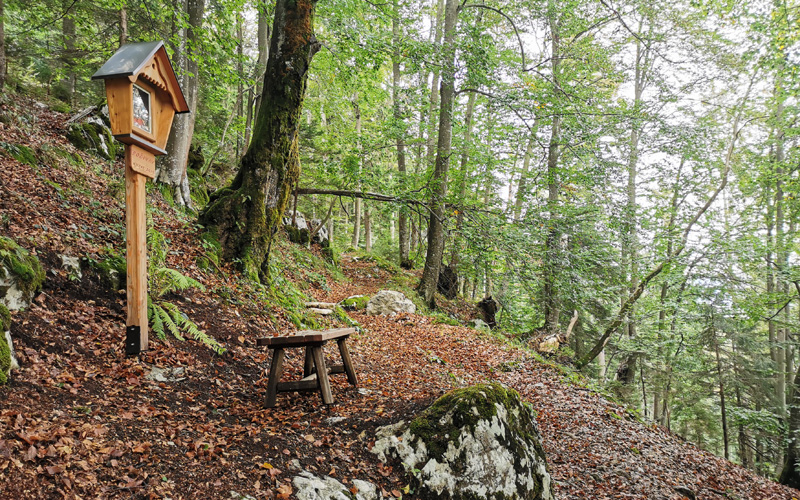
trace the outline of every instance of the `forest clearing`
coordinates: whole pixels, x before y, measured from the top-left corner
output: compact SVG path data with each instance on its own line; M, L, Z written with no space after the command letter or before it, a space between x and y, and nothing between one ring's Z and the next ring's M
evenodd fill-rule
M800 90L800 9L790 2L491 1L201 0L129 2L125 0L0 0L0 411L0 496L12 498L499 498L800 499L800 378L798 249L797 95Z

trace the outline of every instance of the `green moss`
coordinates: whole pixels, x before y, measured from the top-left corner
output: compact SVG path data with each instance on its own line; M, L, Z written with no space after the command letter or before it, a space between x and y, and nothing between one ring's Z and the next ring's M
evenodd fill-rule
M0 333L4 332L9 330L11 325L11 317L10 312L4 304L0 303Z
M35 153L31 148L23 145L18 145L2 142L0 142L0 148L4 149L12 158L23 164L35 167L38 163Z
M27 295L31 295L40 289L45 280L45 272L37 258L12 240L8 238L0 236L0 264L14 276L17 286Z
M348 311L365 310L370 299L370 297L366 296L353 296L355 297L350 297L342 301L340 305L343 309Z
M11 356L10 349L5 339L4 335L0 334L0 385L4 385L8 382L7 375L9 371L11 364Z
M335 318L342 323L346 324L349 327L355 327L360 326L358 322L350 318L343 309L342 307L337 306L333 309Z
M116 157L117 149L117 145L110 130L106 127L98 123L92 122L79 123L70 124L66 135L68 140L77 148L83 151L91 152L107 160L112 160Z
M112 254L102 260L98 261L89 261L90 265L98 274L102 283L109 288L115 291L125 287L127 278L127 263L124 257L120 255Z
M466 429L472 432L479 421L490 420L497 415L497 405L507 408L509 412L524 405L518 393L514 390L497 383L488 383L451 391L444 395L411 422L410 431L425 443L432 457L442 461L449 442L457 442L462 431ZM534 428L533 422L522 422L518 429ZM446 426L442 424L448 414L452 414L452 423ZM533 442L539 442L532 434L523 436ZM527 419L532 419L528 414ZM524 414L520 418L526 418Z

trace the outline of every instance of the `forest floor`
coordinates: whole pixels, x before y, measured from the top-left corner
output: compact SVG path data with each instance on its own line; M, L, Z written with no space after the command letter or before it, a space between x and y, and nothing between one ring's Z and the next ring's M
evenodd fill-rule
M125 247L119 227L124 224L121 163L102 162L80 152L87 166L76 165L53 151L77 152L63 139L65 117L30 103L0 105L0 199L0 233L35 251L48 272L46 284L29 309L13 313L12 332L22 367L0 391L0 499L82 498L148 498L203 499L231 498L231 491L260 498L295 498L291 480L302 470L333 477L351 487L353 478L375 482L387 497L400 497L408 481L399 464L382 465L370 451L377 427L411 417L449 389L484 381L498 381L517 389L535 408L558 499L681 499L675 487L692 489L698 499L800 499L800 492L779 485L687 443L658 426L640 422L626 410L581 385L581 378L557 366L537 361L531 353L468 327L443 325L435 317L407 314L379 318L356 312L350 314L363 328L351 338L350 349L360 380L359 388L349 386L342 376L332 377L335 405L323 406L317 393L281 393L276 408L264 409L268 352L255 346L255 338L297 330L286 311L224 264L204 269L196 263L206 254L191 219L170 207L155 189L148 194L153 225L171 242L166 264L204 283L205 289L166 297L228 350L221 356L195 341L153 340L149 351L137 357L124 356L125 294L108 286L88 267L79 280L61 267L61 254L98 260ZM283 242L283 278L303 289L311 300L334 301L414 281L414 275L401 275L368 259L341 258L343 276L313 266L314 256ZM37 160L26 164L10 157L10 145L29 147ZM155 367L178 371L174 380L160 382L146 377ZM302 371L302 356L289 351L286 378ZM291 255L308 260L300 266Z

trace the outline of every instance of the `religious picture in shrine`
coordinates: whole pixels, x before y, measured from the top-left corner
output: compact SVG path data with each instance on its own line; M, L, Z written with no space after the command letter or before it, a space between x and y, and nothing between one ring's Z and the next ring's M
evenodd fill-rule
M151 133L151 101L149 92L134 84L133 89L133 125L146 132Z

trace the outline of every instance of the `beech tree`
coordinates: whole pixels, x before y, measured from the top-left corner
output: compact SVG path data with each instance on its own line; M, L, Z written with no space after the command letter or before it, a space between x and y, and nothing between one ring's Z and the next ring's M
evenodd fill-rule
M254 126L252 142L241 160L237 175L229 186L216 192L198 219L207 231L218 238L225 258L238 260L243 271L252 278L267 279L270 246L287 205L290 193L297 181L300 171L298 151L298 126L311 59L320 47L312 29L316 0L277 0L262 98Z

